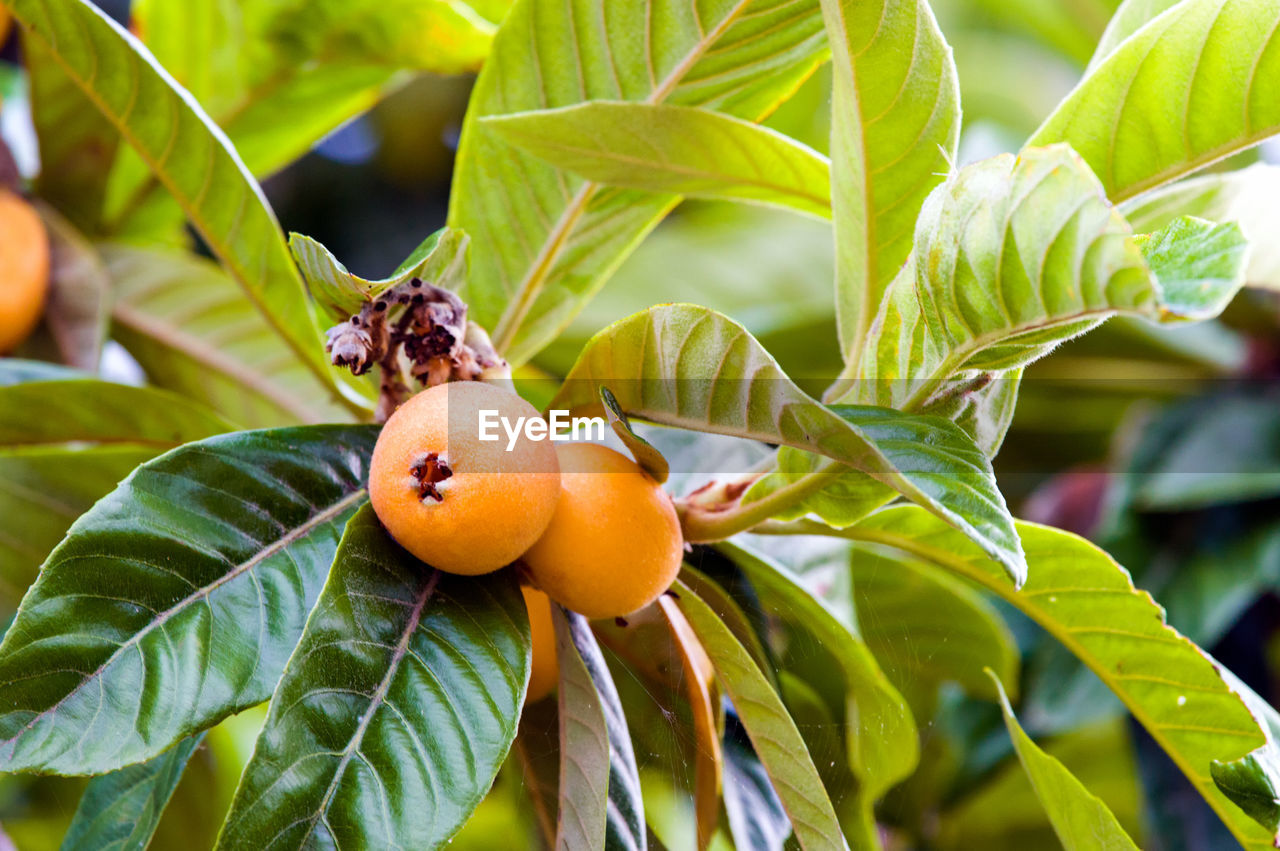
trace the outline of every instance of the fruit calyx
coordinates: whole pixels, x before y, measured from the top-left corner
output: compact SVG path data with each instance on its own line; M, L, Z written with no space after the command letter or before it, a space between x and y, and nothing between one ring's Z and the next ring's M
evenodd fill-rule
M444 498L444 488L440 485L452 476L452 470L446 461L439 453L431 452L416 460L410 468L410 473L417 483L419 499L425 502L430 499L436 502L442 502Z

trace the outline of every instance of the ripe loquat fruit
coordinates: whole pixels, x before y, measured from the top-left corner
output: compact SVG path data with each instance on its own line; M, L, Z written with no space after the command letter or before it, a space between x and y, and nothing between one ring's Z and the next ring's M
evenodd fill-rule
M552 616L550 599L542 592L528 586L520 586L528 612L531 629L532 656L530 677L525 699L527 703L536 701L550 694L558 683L558 665L556 639Z
M589 618L619 617L644 607L666 590L677 575L683 558L683 539L677 515L669 495L633 461L612 449L592 444L573 443L557 447L561 474L561 494L549 526L522 559L533 582L551 598Z
M49 285L50 253L48 238L44 225L33 207L19 195L0 189L0 354L8 353L18 346L33 330L42 314Z
M555 510L560 489L558 463L552 442L532 440L522 433L509 450L506 440L480 441L479 412L496 411L498 417L514 421L521 417L538 417L538 412L518 395L490 384L465 381L437 385L414 396L389 418L375 446L370 467L369 494L374 510L395 541L423 561L448 573L475 575L494 571L517 559L544 531Z

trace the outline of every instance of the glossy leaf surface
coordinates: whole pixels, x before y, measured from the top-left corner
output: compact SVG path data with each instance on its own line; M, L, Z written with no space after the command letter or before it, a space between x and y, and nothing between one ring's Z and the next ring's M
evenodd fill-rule
M219 838L219 848L274 847L439 847L452 837L485 795L513 740L529 671L529 628L522 599L512 572L460 577L432 570L395 545L367 505L349 521L328 579L272 699L266 723Z
M118 488L79 518L43 567L0 647L0 762L5 769L71 774L99 773L154 757L182 738L269 697L293 649L332 560L343 525L364 498L364 477L377 430L368 427L316 427L229 434L187 445L139 467Z

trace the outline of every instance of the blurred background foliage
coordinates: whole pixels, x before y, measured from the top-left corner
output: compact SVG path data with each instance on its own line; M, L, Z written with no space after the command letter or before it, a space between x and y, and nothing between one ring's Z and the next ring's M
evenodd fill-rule
M1034 365L1024 381L1017 418L995 463L998 477L1018 515L1083 533L1104 546L1168 607L1169 620L1275 703L1280 648L1280 426L1280 308L1273 293L1245 289L1222 319L1173 333L1118 319ZM635 252L561 338L526 368L529 375L563 376L586 339L609 322L661 301L695 301L742 321L810 392L820 392L840 370L831 293L833 259L829 224L769 210L713 203L686 203ZM353 70L385 85L388 95L263 184L284 228L316 237L359 276L384 276L445 220L453 158L473 76L414 73L412 58L433 45L398 34L391 49ZM1234 843L1182 777L1095 678L1015 611L1000 606L1024 656L1022 722L1108 805L1145 849L1224 848ZM933 0L957 61L965 115L959 156L965 163L1018 148L1079 78L1117 4L1116 0ZM922 770L890 796L880 813L890 848L923 847L915 828L925 813L937 830L927 845L940 849L1018 849L1057 845L1015 759L997 707L948 687L922 712ZM653 828L672 851L693 847L691 748L677 685L665 691L638 660L610 657L627 705ZM265 713L259 707L212 729L176 791L152 848L209 848ZM85 780L0 776L0 823L12 844L23 850L59 847ZM538 834L519 770L512 763L451 848L516 850ZM829 146L830 78L822 68L768 121L770 125L824 152ZM821 767L843 746L824 697L785 677L782 686ZM820 575L831 554L810 561L792 543L778 557L822 584L834 606L871 605L846 583ZM151 46L214 114L232 115L237 94L182 77L182 44L156 45ZM793 671L826 664L821 647L792 644L783 663ZM887 668L910 664L921 651L887 636L879 650ZM1259 158L1280 162L1280 149L1263 147L1219 166L1233 169ZM7 104L22 100L11 65L0 77ZM300 53L323 51L300 26L289 31ZM252 86L258 56L230 56ZM460 44L457 67L474 64L483 48ZM863 624L892 619L895 613L858 610ZM128 20L127 2L100 3L121 21ZM350 14L342 3L313 2L325 14ZM497 1L483 10L495 22L504 11ZM10 38L3 57L17 59L17 38ZM268 157L270 139L245 157ZM647 660L662 672L679 662ZM850 779L830 776L833 792Z

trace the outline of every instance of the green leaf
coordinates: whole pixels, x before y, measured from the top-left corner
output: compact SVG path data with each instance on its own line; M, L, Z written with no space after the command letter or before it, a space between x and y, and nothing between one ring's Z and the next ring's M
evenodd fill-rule
M215 264L180 249L148 248L106 243L100 247L112 284L114 299L112 307L113 335L143 367L151 383L205 402L243 426L260 427L350 420L350 412L335 403L327 390L248 302L233 280Z
M792 823L796 838L803 849L841 848L845 845L837 817L799 732L777 694L742 646L703 601L688 587L676 579L675 588L679 596L679 605L711 659L721 685L736 707L743 725Z
M1280 290L1280 242L1267 238L1280 208L1280 166L1259 163L1242 170L1193 178L1146 194L1125 204L1122 210L1137 231L1153 231L1166 226L1179 216L1194 216L1213 221L1237 223L1248 241L1250 258L1246 275L1246 285L1272 290Z
M1222 676L1242 698L1266 734L1267 743L1240 760L1229 762L1216 761L1210 765L1211 774L1216 785L1222 792L1261 825L1274 834L1280 833L1280 745L1280 713L1227 669L1222 669Z
M1006 725L1018 756L1054 828L1066 851L1093 851L1100 848L1109 851L1138 850L1136 846L1104 803L1090 792L1062 763L1039 748L1019 725L997 676L990 671L991 678L997 689Z
M867 645L789 570L743 547L725 544L719 547L740 567L761 595L762 602L775 617L811 634L839 662L845 683L845 719L850 765L859 782L859 794L866 808L914 770L919 758L918 732L908 704L885 675Z
M1131 36L1152 20L1167 10L1178 4L1182 0L1123 0L1115 10L1089 61L1086 71L1091 72Z
M180 205L200 235L267 320L327 388L339 393L306 301L304 289L267 201L224 135L194 101L159 67L144 46L93 5L82 0L12 0L9 6L33 38L47 47L98 110L114 124Z
M859 0L821 0L832 52L833 74L831 148L831 176L836 249L836 303L841 345L847 362L856 363L886 289L911 252L914 224L927 195L948 174L956 157L960 125L959 87L952 55L927 2L863 2Z
M967 518L974 526L989 529L992 538L1014 539L1008 532L994 531L1011 523L988 457L959 426L941 417L904 414L889 409L864 406L836 405L827 408L858 430L885 455L894 468L946 504L957 515ZM833 526L847 526L893 499L894 491L866 475L852 473L839 476L821 489L774 516L791 520L813 512ZM824 463L820 457L785 446L777 454L777 469L755 483L743 498L746 503L757 501L819 471Z
M129 7L131 29L146 45L158 63L213 116L222 116L243 96L250 70L244 60L245 35L237 0L188 0L182 3L174 3L163 0L135 0Z
M282 63L316 61L336 64L379 65L445 74L454 74L478 69L489 50L492 39L507 3L425 2L421 0L311 0L282 9L271 21L269 35Z
M440 848L456 833L487 792L514 739L529 671L529 629L522 598L510 570L483 576L453 576L426 567L393 542L368 505L350 519L327 581L273 696L267 720L219 838L218 848L270 847L276 843L297 846Z
M923 563L978 583L1022 612L1060 642L1110 688L1196 788L1241 843L1251 849L1270 848L1276 836L1261 828L1216 788L1207 771L1212 763L1236 761L1267 743L1266 736L1240 696L1224 679L1217 662L1165 623L1162 610L1148 594L1135 588L1128 573L1099 548L1068 532L1027 523L1018 524L1030 568L1028 583L1019 592L1011 588L999 567L960 534L915 506L890 507L845 530L834 530L817 523L798 522L789 526L788 532L840 536L877 549L884 547L903 552Z
M1016 582L1024 575L1025 566L1007 509L992 478L966 477L961 485L913 460L906 470L894 465L903 456L879 445L875 435L808 397L785 376L775 362L741 326L712 311L690 305L662 305L605 328L587 345L551 408L599 410L599 387L609 386L624 412L656 423L737 436L804 449L832 459L821 470L791 482L789 491L773 493L773 503L759 501L751 510L762 510L761 520L773 513L770 506L811 493L847 472L841 464L862 471L889 488L916 501L964 530L1004 564ZM952 427L939 424L945 436L906 432L911 440L923 437L941 442L953 454L964 436L949 433ZM899 415L888 411L866 416L878 425ZM902 432L886 429L890 442L902 439Z
M483 118L481 125L507 142L564 171L599 184L699 198L775 205L826 219L832 214L827 158L807 146L776 131L724 114L692 107L607 101L593 101L573 106Z
M854 599L863 639L892 682L909 691L913 684L959 683L970 696L993 701L998 697L983 669L994 668L1003 682L1018 685L1021 660L1016 640L996 608L970 585L896 554L859 551L850 560Z
M1118 203L1251 146L1280 131L1280 51L1271 49L1280 18L1280 0L1188 0L1161 14L1120 45L1091 71L1027 142L1036 147L1064 141L1072 146L1096 172L1109 198Z
M364 498L364 478L377 430L370 427L317 426L224 435L184 446L138 468L118 488L79 518L43 567L0 646L0 765L4 770L70 774L100 773L154 757L180 739L268 698L295 643L332 559L342 525ZM31 413L49 419L48 409Z
M723 744L724 762L724 786L723 797L729 825L729 831L737 847L757 851L782 851L785 842L792 832L790 821L765 768L761 763L736 712L730 711L726 713Z
M62 538L70 524L141 463L180 444L229 430L231 426L205 407L166 392L99 381L77 371L36 362L0 359L0 516L5 518L0 534L0 605L9 612L34 578L37 568Z
M297 233L290 234L289 246L314 299L334 320L345 320L386 291L417 277L444 289L456 290L461 286L466 274L468 238L464 233L450 228L444 228L430 236L392 276L379 280L368 280L352 274L319 241Z
M1046 354L1058 343L1085 332L1120 311L1159 320L1203 317L1225 302L1239 285L1239 272L1227 279L1176 281L1182 272L1171 276L1172 291L1166 293L1151 273L1141 249L1123 218L1108 204L1088 167L1066 146L1056 146L992 158L961 169L929 197L918 224L913 259L891 287L877 317L875 331L848 400L921 411L946 403L979 375L1022 366ZM1201 226L1174 230L1149 243L1164 272L1170 242L1190 256L1201 250ZM1216 277L1224 270L1215 262L1211 270ZM1214 238L1240 239L1224 231Z
M1231 223L1216 225L1204 220L1185 216L1172 221L1156 233L1135 238L1158 285L1162 299L1161 312L1177 319L1211 319L1222 311L1244 282L1245 265L1249 246L1238 225Z
M480 119L491 116L570 106L593 99L700 107L755 121L768 114L822 60L823 42L814 0L714 0L704 5L673 8L652 6L647 0L609 0L605 3L517 0L500 30L473 92L461 139L450 202L449 225L466 230L474 244L471 274L463 295L477 322L490 331L499 352L519 366L557 335L585 299L594 294L638 241L677 201L676 197L605 188L565 174L501 141Z
M558 827L555 848L567 851L582 848L646 848L645 822L638 770L623 709L604 658L585 618L555 605L553 613L560 670L559 691L560 765Z
M25 36L22 41L24 64L30 89L31 117L38 141L41 169L35 183L38 196L55 208L75 226L88 233L95 233L100 228L108 176L116 159L120 138L115 128L93 105L82 90L63 68L53 54L39 39Z
M659 484L665 483L669 476L670 470L667 461L660 451L633 430L628 418L609 389L603 385L600 389L601 401L612 429L630 452L638 465Z
M81 798L71 825L61 844L62 851L81 849L97 851L145 851L159 823L164 810L183 775L189 759L203 741L203 735L195 735L182 740L172 748L153 759L96 777L90 781Z

